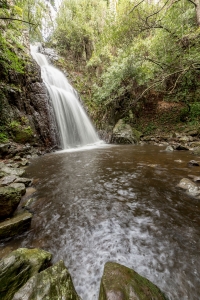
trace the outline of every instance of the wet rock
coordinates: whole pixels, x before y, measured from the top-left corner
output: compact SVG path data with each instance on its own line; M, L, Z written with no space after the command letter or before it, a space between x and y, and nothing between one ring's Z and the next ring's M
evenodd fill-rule
M128 124L127 125L123 119L120 119L113 129L113 135L112 133L111 143L124 144L137 144L139 141L142 134L140 132L133 128Z
M14 295L13 300L33 300L37 299L44 300L48 299L55 300L61 299L66 300L80 300L80 298L75 291L71 277L68 271L63 262L64 261L59 261L58 263L51 267L37 274L30 278L26 284Z
M0 181L0 185L3 186L7 186L16 180L17 176L16 178L16 175L10 175L5 177Z
M18 189L22 197L26 192L26 188L24 183L19 183L13 182L15 183L11 183L10 186L11 187L15 188L17 191Z
M0 219L8 217L13 214L17 207L21 199L21 194L19 190L12 187L0 187Z
M192 174L188 175L188 177L192 178L194 182L200 182L200 176L190 175Z
M30 277L39 272L43 270L48 266L51 259L51 254L43 250L39 249L31 249L21 248L12 252L6 257L0 261L0 290L1 300L9 300L13 299L13 295L25 284Z
M102 277L100 289L99 300L124 300L128 299L139 300L148 300L152 299L157 300L162 300L167 299L157 286L152 283L147 279L141 276L133 270L126 267L122 265L115 263L109 262L105 264L103 277Z
M197 148L194 148L192 153L196 155L200 155L200 147L195 147Z
M10 147L10 144L0 144L0 157L4 157L5 156L9 153L11 145Z
M32 179L21 177L20 177L16 179L15 182L16 183L21 183L25 184L26 187L30 186L32 183Z
M25 212L10 218L10 219L0 223L0 239L4 239L9 238L22 233L26 231L30 228L32 216L33 215L27 212Z
M166 146L168 147L164 150L168 152L173 152L174 151L173 147L169 145L170 146Z
M12 168L5 166L2 168L2 171L6 173L11 175L22 176L25 172L25 170L24 169L16 168Z
M197 161L193 160L192 160L188 162L188 166L190 167L195 166L199 166L199 163Z
M200 195L200 191L199 188L194 182L187 178L185 178L181 179L181 180L177 186L178 187L183 189L187 191L190 195L196 197L194 196L198 196Z
M181 151L181 150L185 151L189 150L189 147L181 145L177 145L175 148L175 150L177 150Z

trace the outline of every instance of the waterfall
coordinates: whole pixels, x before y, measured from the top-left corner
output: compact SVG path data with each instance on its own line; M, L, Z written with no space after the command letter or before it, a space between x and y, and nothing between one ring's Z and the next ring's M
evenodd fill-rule
M46 57L42 54L37 52L39 47L35 46L31 46L31 52L32 56L36 61L41 68L41 75L44 82L46 86L51 100L60 137L61 148L65 149L85 146L98 143L100 141L96 132L92 124L84 110L79 102L77 93L74 89L70 84L64 74L56 68L50 65Z

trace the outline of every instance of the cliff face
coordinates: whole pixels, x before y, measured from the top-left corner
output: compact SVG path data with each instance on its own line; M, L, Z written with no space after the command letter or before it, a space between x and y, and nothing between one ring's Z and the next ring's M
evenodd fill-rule
M16 27L7 30L6 24L1 21L0 26L3 30L0 34L0 142L6 142L10 140L21 143L39 144L47 147L51 147L57 144L56 135L56 127L52 110L46 88L41 78L40 69L30 55L29 44L27 32L23 31L19 34Z

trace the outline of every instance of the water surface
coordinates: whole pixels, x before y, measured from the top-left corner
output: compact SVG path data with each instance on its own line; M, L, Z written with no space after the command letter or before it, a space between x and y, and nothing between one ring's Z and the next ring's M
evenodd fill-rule
M98 300L99 287L105 261L114 261L128 266L158 285L171 300L195 300L200 299L200 201L191 197L176 187L179 181L190 174L199 175L200 167L188 167L187 163L192 159L199 159L186 151L166 152L163 147L149 146L111 146L86 151L64 152L46 155L33 161L27 170L27 176L38 179L36 196L36 201L32 208L34 212L31 229L32 230L0 247L8 246L14 249L18 247L40 247L53 253L53 262L63 259L71 274L77 291L83 300Z

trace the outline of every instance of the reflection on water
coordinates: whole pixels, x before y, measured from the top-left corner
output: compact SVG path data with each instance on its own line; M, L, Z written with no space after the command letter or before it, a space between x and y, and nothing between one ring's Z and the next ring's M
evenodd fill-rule
M31 231L2 246L13 247L41 247L52 252L54 262L63 259L71 274L77 291L84 300L93 300L98 299L99 284L105 262L114 261L132 268L156 284L168 295L169 299L186 300L200 299L200 201L194 199L175 187L180 179L189 175L199 175L200 167L187 168L187 162L193 158L189 152L177 152L169 153L158 147L152 146L113 146L109 147L76 152L51 154L35 160L27 170L27 175L39 179L36 196L37 200L33 206L34 214Z

